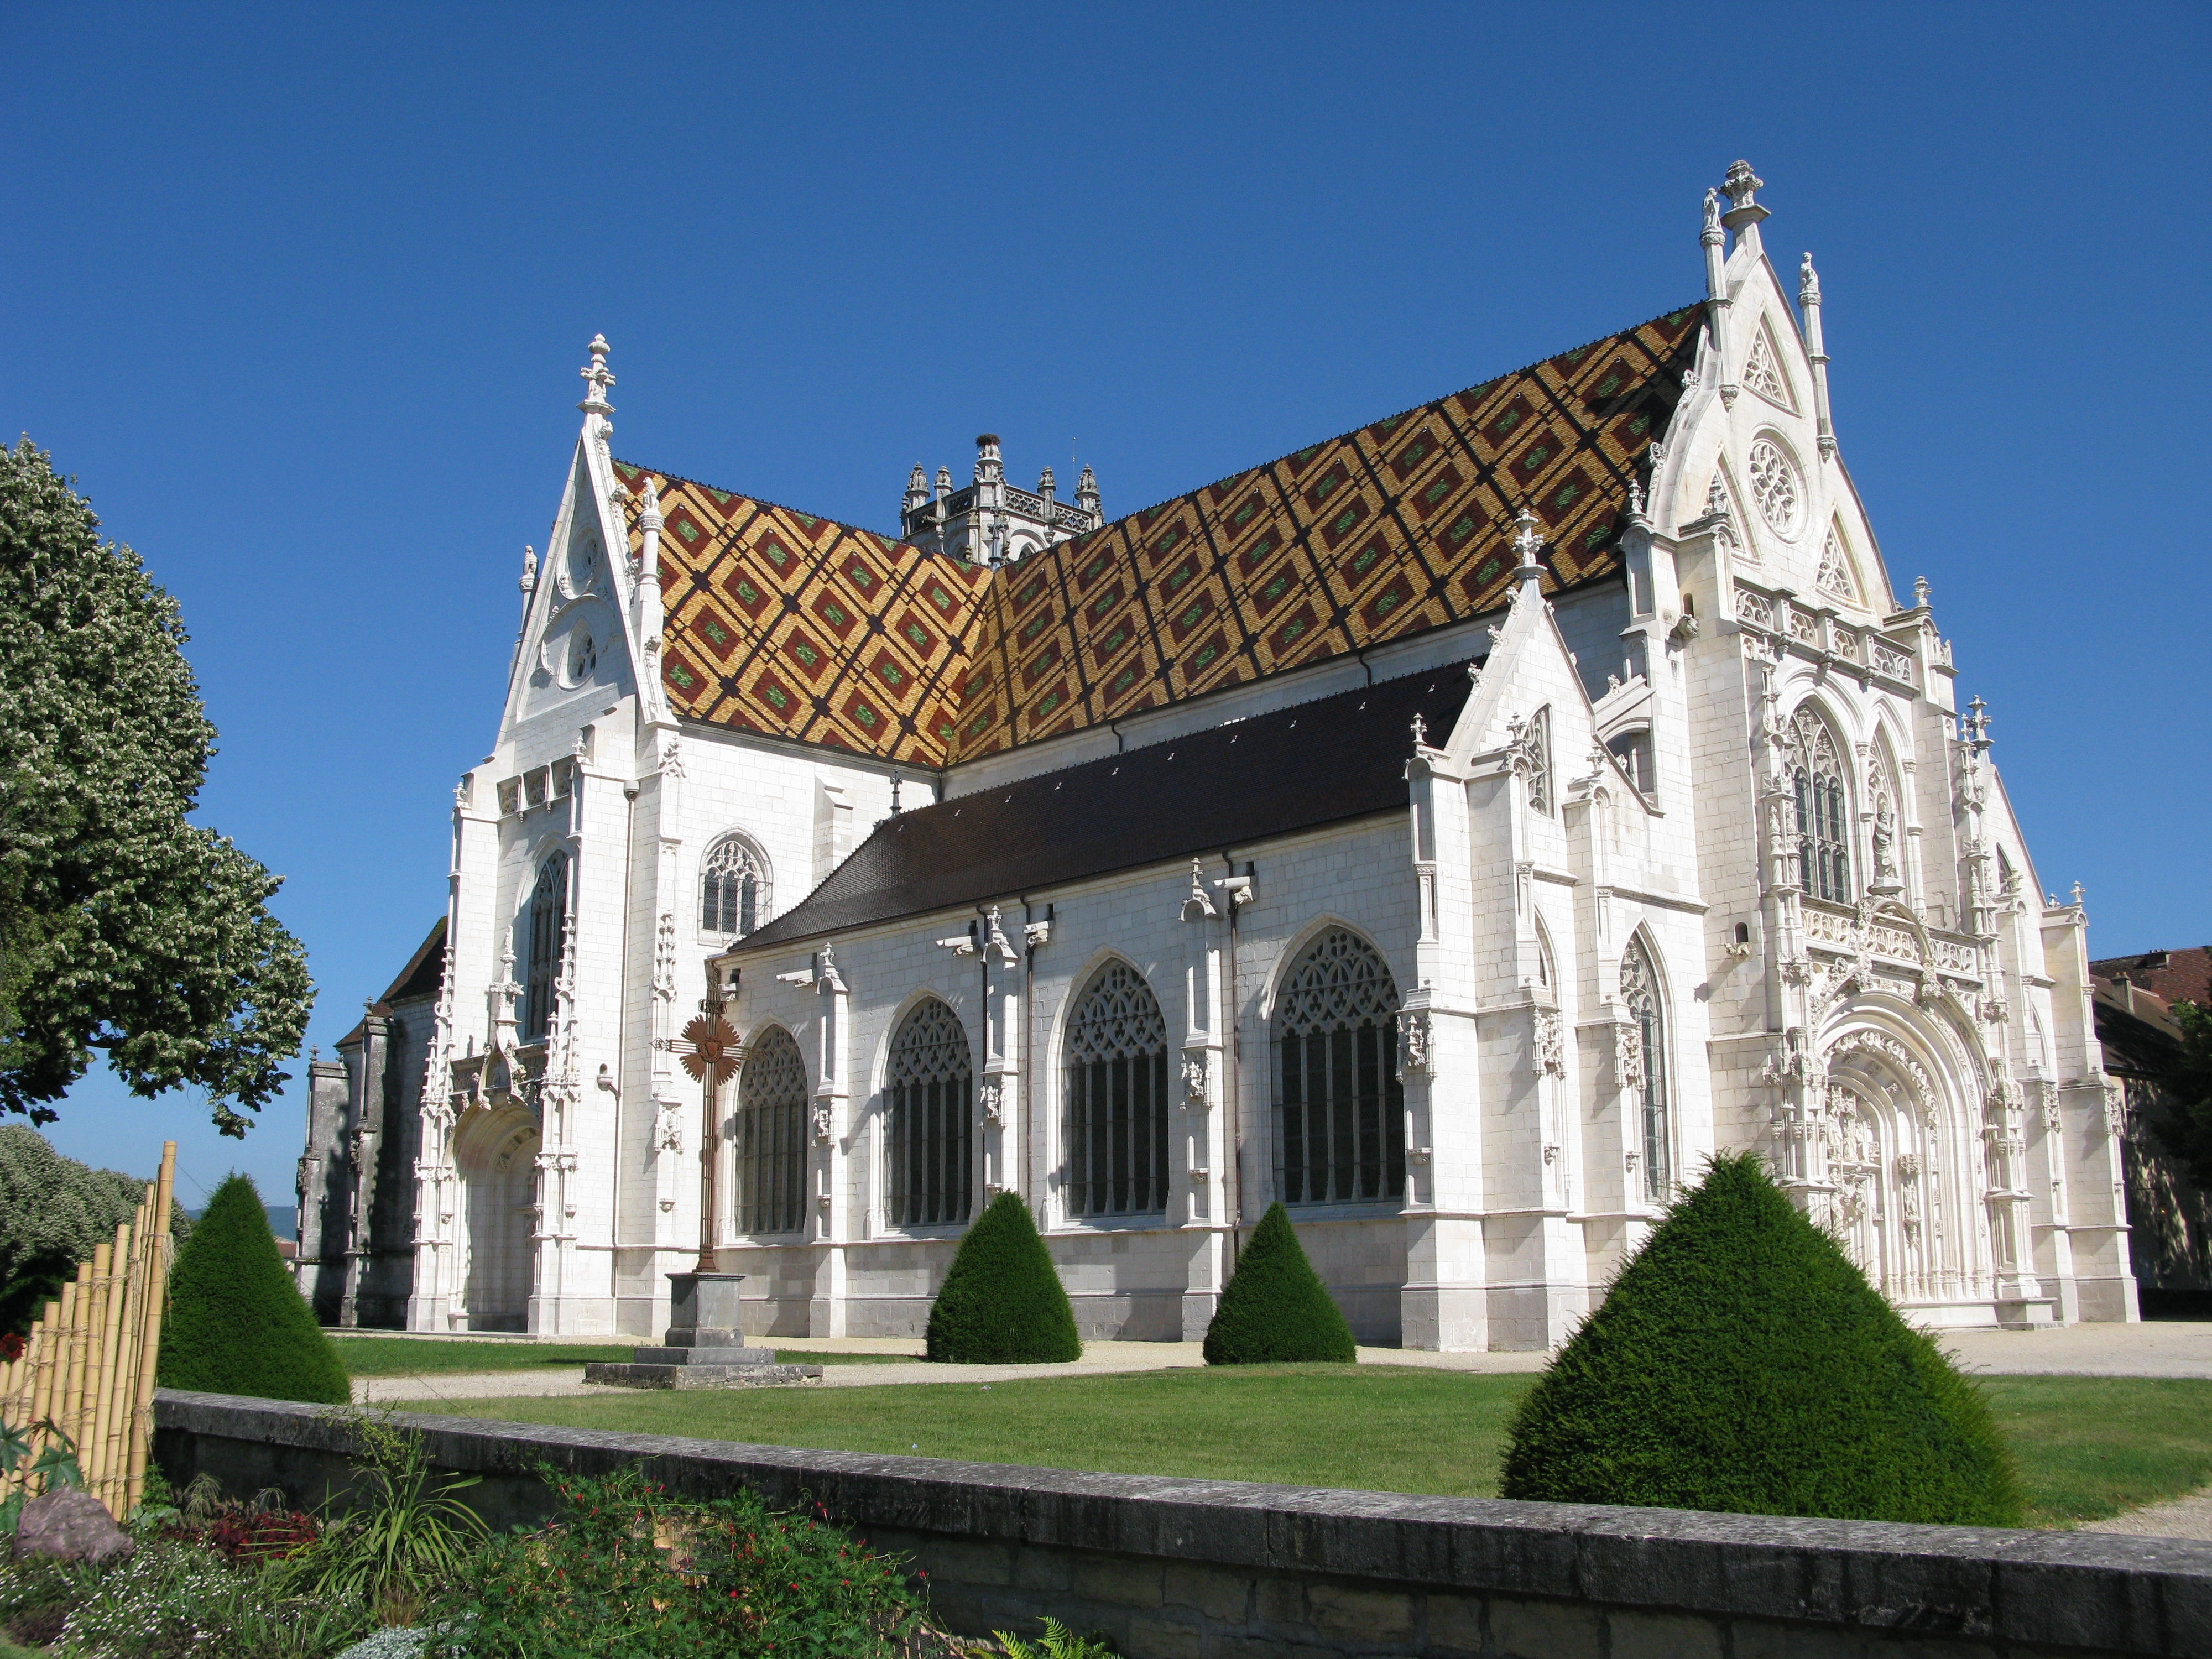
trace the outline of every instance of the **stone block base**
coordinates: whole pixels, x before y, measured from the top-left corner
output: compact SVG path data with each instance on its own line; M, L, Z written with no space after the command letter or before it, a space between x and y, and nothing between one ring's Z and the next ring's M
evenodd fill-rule
M585 1365L586 1383L640 1389L690 1389L797 1385L819 1382L823 1373L820 1365L759 1364L722 1364L592 1362Z
M741 1346L642 1346L633 1349L633 1360L640 1364L738 1366L773 1365L775 1362L775 1350Z

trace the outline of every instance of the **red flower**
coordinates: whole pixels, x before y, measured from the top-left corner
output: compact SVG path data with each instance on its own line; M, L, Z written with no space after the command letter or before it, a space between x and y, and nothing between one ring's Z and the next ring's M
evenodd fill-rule
M24 1338L15 1333L0 1334L0 1363L10 1363L21 1358L26 1349L27 1345Z

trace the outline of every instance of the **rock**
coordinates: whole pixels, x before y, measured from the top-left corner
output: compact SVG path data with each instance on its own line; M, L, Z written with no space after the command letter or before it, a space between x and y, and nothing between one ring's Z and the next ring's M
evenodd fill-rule
M81 1490L62 1488L28 1500L21 1511L12 1553L16 1559L40 1557L67 1562L103 1563L128 1558L137 1547L98 1499Z

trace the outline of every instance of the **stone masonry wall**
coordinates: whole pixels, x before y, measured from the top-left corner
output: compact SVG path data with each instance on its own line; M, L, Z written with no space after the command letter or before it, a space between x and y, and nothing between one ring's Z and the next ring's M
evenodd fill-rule
M2212 1544L2094 1534L1958 1528L1340 1492L885 1457L422 1416L396 1419L422 1431L436 1465L486 1477L465 1496L496 1528L544 1516L549 1497L532 1471L538 1462L595 1474L640 1461L678 1492L707 1497L750 1486L778 1507L817 1502L874 1545L910 1554L927 1580L938 1620L962 1634L1036 1633L1039 1615L1107 1631L1127 1659L1246 1659L1401 1655L1431 1659L1946 1659L1946 1656L2048 1659L2079 1654L2212 1656ZM352 1431L315 1407L162 1390L157 1399L155 1456L174 1484L206 1471L237 1494L276 1485L297 1503L344 1487Z

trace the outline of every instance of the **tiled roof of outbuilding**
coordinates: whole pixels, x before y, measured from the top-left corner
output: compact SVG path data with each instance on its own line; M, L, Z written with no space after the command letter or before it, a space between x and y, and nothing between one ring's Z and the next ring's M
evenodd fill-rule
M995 570L662 474L663 577L671 630L664 676L673 704L687 716L937 768L971 759L1481 615L1502 605L1514 562L1505 539L1512 513L1527 501L1543 524L1547 593L1617 574L1628 485L1667 424L1696 346L1698 312L1690 307L1206 486Z

